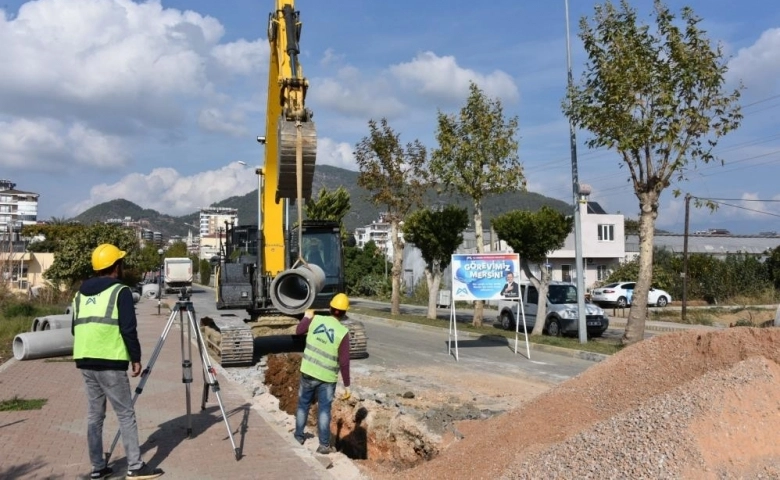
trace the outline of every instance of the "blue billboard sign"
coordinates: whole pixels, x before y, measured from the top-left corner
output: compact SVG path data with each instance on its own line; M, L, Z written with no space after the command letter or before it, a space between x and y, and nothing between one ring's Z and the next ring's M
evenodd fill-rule
M486 253L484 254L458 254L452 255L451 267L452 275L452 293L454 301L495 300L511 297L511 294L507 293L508 281L519 276L519 255L511 253Z

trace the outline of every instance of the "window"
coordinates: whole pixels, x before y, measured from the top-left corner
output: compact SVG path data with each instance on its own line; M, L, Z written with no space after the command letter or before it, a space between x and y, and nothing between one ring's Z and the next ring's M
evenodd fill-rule
M606 265L598 265L597 268L597 279L598 281L602 281L606 279L607 278L609 273Z
M598 227L598 241L614 241L614 225L600 224Z
M563 264L565 265L561 265L562 279L563 282L572 282L571 267L571 265Z
M529 286L528 289L527 302L525 303L532 304L538 304L539 295L537 290L534 286Z

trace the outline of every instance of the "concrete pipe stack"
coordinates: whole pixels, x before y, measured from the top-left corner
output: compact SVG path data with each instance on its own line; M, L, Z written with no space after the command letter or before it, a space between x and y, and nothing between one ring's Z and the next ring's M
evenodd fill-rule
M32 323L32 331L20 334L15 337L12 345L14 356L17 360L26 360L71 355L73 350L73 336L71 332L72 317L69 306L65 314L53 315L35 318Z

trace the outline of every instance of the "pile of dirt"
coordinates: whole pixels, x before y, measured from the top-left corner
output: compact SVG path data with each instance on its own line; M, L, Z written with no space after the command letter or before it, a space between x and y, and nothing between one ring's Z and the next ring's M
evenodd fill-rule
M408 392L389 394L360 388L349 402L334 402L332 427L338 450L352 458L366 475L375 478L522 478L526 479L563 478L780 478L780 444L777 440L780 417L780 329L739 327L703 333L693 330L656 336L626 349L577 376L530 399L508 413L483 412L467 402L443 402L437 406ZM297 396L300 355L269 355L266 382L286 412L294 414ZM310 425L315 425L315 415L310 415Z
M780 329L733 328L707 333L692 331L658 336L625 349L618 354L539 396L514 411L484 421L459 423L458 429L463 435L433 460L403 473L404 478L734 478L754 477L775 478L780 475L780 442L775 441L780 425Z

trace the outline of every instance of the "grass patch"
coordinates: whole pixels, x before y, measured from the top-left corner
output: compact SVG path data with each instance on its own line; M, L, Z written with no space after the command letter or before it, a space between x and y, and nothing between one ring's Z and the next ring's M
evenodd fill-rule
M601 339L592 339L585 344L581 344L577 338L543 336L528 336L530 343L539 344L610 355L616 353L623 348L619 340ZM350 312L364 315L429 326L445 329L449 328L449 319L440 317L434 320L428 318L424 316L403 312L399 315L391 315L388 311L378 310L362 307L351 307ZM459 331L474 333L479 335L497 337L501 336L513 341L515 337L515 331L507 331L496 327L491 324L487 324L480 327L476 327L469 323L463 323L459 322L457 326ZM524 341L525 335L521 333L520 338Z
M14 396L12 399L0 401L0 411L14 411L35 410L39 410L47 403L47 399L25 399Z

